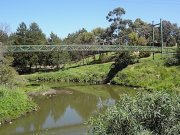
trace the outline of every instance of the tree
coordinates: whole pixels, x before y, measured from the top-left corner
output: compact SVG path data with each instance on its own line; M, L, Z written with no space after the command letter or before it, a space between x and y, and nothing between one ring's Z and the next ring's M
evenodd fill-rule
M138 62L138 56L135 54L134 54L127 52L122 52L124 53L119 53L116 57L115 61L111 66L111 68L105 79L101 82L104 84L108 84L107 83L111 82L111 81L117 73L128 66L128 65L133 64L137 62Z
M6 25L2 24L0 26L0 85L13 86L15 83L15 81L14 81L16 77L17 74L15 70L11 67L13 59L12 57L7 57L7 56L5 57L3 49L3 43L6 43L7 45L8 37L8 28L10 28Z
M80 30L76 32L69 34L67 38L65 38L63 42L66 44L77 44L75 45L80 44L91 44L93 43L95 38L94 36L91 32L87 32L87 30L83 28L83 29ZM73 61L76 61L82 59L84 60L84 56L89 54L87 51L86 54L84 52L78 53L80 52L70 52L70 55Z
M26 25L23 21L22 23L20 23L18 28L17 29L16 33L12 34L11 33L10 39L12 39L13 43L13 44L18 45L23 45L27 44L28 38L28 30ZM19 72L23 72L26 71L26 67L27 67L29 62L28 59L28 54L26 53L13 53L13 59L14 57L13 65Z
M60 64L63 68L65 64L70 61L70 56L68 52L64 51L52 51L54 52L50 53L49 57L51 58L50 61L51 59L51 64L54 65L56 65L57 70L58 69L60 68ZM61 45L62 43L62 41L56 34L52 33L51 32L50 37L48 40L49 44L52 45Z
M37 45L46 44L46 39L45 35L39 27L37 23L31 23L28 29L26 25L24 22L22 22L17 29L16 33L12 34L10 37L10 38L14 43L12 44L19 45ZM19 72L23 73L28 71L28 69L30 73L31 72L32 66L35 65L37 70L37 68L38 62L42 60L39 60L39 58L41 55L41 53L37 53L33 52L34 53L14 53L13 55L14 59L13 66L15 66ZM26 68L29 66L29 69Z
M106 32L106 36L108 41L109 42L113 44L120 44L120 41L121 39L126 37L123 33L126 29L132 25L132 21L128 19L122 19L122 15L126 15L124 14L126 13L124 9L120 7L119 7L117 8L116 8L112 11L109 12L106 18L110 23L111 21L111 24L109 28L108 28Z
M28 35L28 30L26 24L23 22L22 22L17 29L16 33L12 36L15 36L15 40L14 43L15 45L19 45L22 44L20 45L24 44L23 45L27 44L27 40L28 36L27 33Z
M12 57L6 57L6 58L2 56L0 58L0 83L1 85L12 86L17 82L15 82L16 78L15 80L17 74L15 70L13 70L15 69L11 67L12 59Z
M99 27L94 29L93 28L92 32L94 36L95 40L94 42L97 44L101 44L103 41L103 34L105 33L105 29Z
M0 42L5 43L7 43L8 40L8 36L9 26L5 24L0 24Z
M125 14L126 13L124 9L120 7L119 7L115 9L114 10L109 12L106 18L109 22L112 22L111 27L114 31L113 33L116 32L117 38L121 29L125 28L123 19L121 18L123 14L124 16Z
M80 44L92 44L93 43L95 38L93 34L94 33L88 32L82 32L84 33L80 33L75 40L75 43Z
M46 37L44 33L42 31L37 23L34 22L30 24L28 31L28 44L33 45L42 45L47 43ZM40 55L44 55L42 53L36 52L31 52L33 53L29 53L29 61L30 71L31 73L31 69L34 64L36 66L36 70L37 70L37 66L41 61L42 60L38 58L42 56Z
M145 45L149 43L149 45L151 44L152 40L152 28L151 24L148 24L140 19L141 18L137 18L134 22L132 26L132 28L131 26L133 32L137 33L138 36L140 41L138 42L141 43L143 45Z
M166 44L166 46L173 46L177 43L178 37L178 33L179 35L177 24L173 24L169 21L165 21L165 20L161 23L163 23L163 39Z
M128 36L129 40L129 44L132 45L137 45L138 43L138 35L134 32L130 33Z

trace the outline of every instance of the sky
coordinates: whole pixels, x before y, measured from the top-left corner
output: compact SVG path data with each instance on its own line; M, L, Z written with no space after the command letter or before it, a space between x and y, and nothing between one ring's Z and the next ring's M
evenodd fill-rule
M109 11L113 10L114 8L121 7L125 9L126 13L122 18L134 20L137 18L141 18L144 21L150 23L154 20L158 24L160 18L171 21L173 23L177 23L180 27L180 0L0 0L0 24L4 24L9 25L9 33L15 32L17 28L21 22L25 22L29 26L31 22L36 22L42 30L46 35L48 37L51 32L53 32L62 38L66 37L70 33L74 32L82 28L84 28L90 31L97 27L107 28L110 24L106 19L106 16Z

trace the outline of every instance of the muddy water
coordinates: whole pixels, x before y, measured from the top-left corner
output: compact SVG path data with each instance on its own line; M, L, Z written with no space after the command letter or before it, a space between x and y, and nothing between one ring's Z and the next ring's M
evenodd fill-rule
M109 106L115 104L116 100L118 100L122 94L126 93L132 95L134 95L137 91L133 89L124 87L116 86L98 85L94 86L92 85L88 86L64 85L59 86L55 85L54 89L58 89L69 90L73 92L70 94L65 94L57 95L51 98L47 97L37 97L33 100L39 105L40 109L36 112L31 113L16 120L11 124L4 125L0 127L0 135L28 135L56 135L81 135L86 134L88 129L86 124L84 124L88 119L95 111L100 110L105 106Z

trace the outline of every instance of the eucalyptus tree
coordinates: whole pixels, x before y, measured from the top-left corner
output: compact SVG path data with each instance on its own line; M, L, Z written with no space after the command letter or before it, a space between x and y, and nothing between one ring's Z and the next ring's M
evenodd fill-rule
M165 39L163 39L166 45L169 46L174 46L177 42L178 27L177 24L174 24L169 21L164 20L162 23L163 23L163 38Z
M123 19L122 16L126 14L126 12L123 8L119 7L117 8L116 8L112 11L110 11L106 17L106 18L110 23L111 21L111 24L109 28L107 28L106 33L107 33L106 36L108 41L106 42L113 42L113 44L116 43L116 44L120 44L120 39L125 39L127 35L124 35L123 31L124 31L132 25L132 21L128 19ZM123 40L125 41L127 40Z
M107 37L109 37L111 33L111 37L113 37L116 44L120 44L120 40L118 39L122 39L124 37L125 37L127 41L127 38L128 36L134 38L132 39L136 39L138 38L135 32L131 34L129 33L133 31L131 29L132 25L133 25L131 20L122 19L122 16L126 13L124 9L120 7L116 8L112 11L109 12L106 18L111 24L109 28L107 30ZM118 72L129 65L129 64L133 64L138 61L137 57L128 52L120 52L122 53L117 53L115 61L112 65L110 70L106 77L102 82L103 83L109 83ZM124 35L127 34L129 35ZM122 41L124 40L121 40Z

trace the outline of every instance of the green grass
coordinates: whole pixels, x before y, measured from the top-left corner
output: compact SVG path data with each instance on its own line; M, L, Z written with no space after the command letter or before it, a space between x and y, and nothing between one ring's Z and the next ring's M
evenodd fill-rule
M179 66L175 66L169 67L165 66L165 60L161 59L161 55L160 54L156 54L155 56L155 60L152 59L152 56L147 58L140 59L140 62L133 65L129 65L128 67L123 70L119 72L113 80L116 84L127 86L140 87L142 87L146 89L165 90L175 90L180 91L180 68ZM97 84L103 80L106 76L110 69L112 63L110 62L111 63L98 64L81 66L74 68L69 68L55 72L43 73L37 73L29 75L25 75L25 79L26 78L31 81L35 81L50 82L71 82L88 83Z
M26 95L26 93L15 90L12 90L3 86L0 86L0 123L8 122L19 117L24 114L33 110L36 106L34 102Z
M105 63L103 64L98 64L83 66L75 68L70 68L65 70L61 70L56 72L42 73L37 73L29 75L25 75L24 77L31 81L36 81L36 80L40 81L57 82L71 82L88 83L95 83L100 81L105 77L109 70L112 63Z
M118 73L114 79L114 80L117 84L130 86L134 86L143 87L147 89L166 90L180 90L180 66L176 66L168 67L164 65L165 61L164 59L163 61L158 53L156 56L155 54L155 60L152 59L152 57L141 59L139 63L132 65L129 66L125 69Z
M84 58L84 65L89 65L91 63L98 62L98 60L100 64L99 57L100 59L100 55L98 54L96 54L95 57L95 62L94 60L94 56L89 56L91 57ZM81 60L77 62L73 62L66 64L64 68L66 69L74 67L81 66L83 65L83 60ZM115 52L107 52L109 53L104 53L104 59L106 60L111 59L114 55L115 57Z

